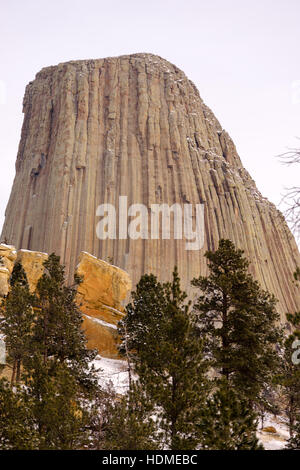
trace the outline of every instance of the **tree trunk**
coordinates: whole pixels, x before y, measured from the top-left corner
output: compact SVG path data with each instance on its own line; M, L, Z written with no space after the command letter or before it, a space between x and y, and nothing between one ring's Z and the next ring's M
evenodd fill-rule
M222 322L223 332L222 339L223 357L226 361L227 359L227 352L229 347L227 329L228 314L227 316L228 310L228 303L226 294L223 294L223 299L222 318ZM228 382L229 378L229 372L228 367L227 367L223 365L222 368L222 375L225 376L225 377Z
M129 354L127 342L127 329L126 325L124 325L125 335L125 350L128 367L128 373L129 385L129 389L131 392L132 384L132 372L131 367Z
M176 448L176 437L177 433L176 428L177 416L173 415L171 418L171 449L174 450L179 450L177 449ZM176 400L177 383L174 377L172 377L172 403L173 407Z
M294 412L294 401L293 396L290 397L289 408L289 431L290 437L293 437L294 419L295 421Z
M16 367L16 362L18 361L14 360L13 367L13 369L11 379L11 387L13 387L15 381Z
M16 382L18 385L20 381L21 371L21 359L18 359L17 361L16 376Z

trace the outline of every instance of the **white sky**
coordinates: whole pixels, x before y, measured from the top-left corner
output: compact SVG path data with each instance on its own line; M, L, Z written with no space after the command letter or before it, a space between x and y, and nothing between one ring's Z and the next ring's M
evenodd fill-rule
M300 62L299 58L300 38L300 0L79 0L0 0L0 229L3 223L5 209L14 177L14 168L23 117L22 112L22 101L26 85L42 67L76 59L99 58L139 52L147 52L157 54L180 67L199 89L201 96L234 140L244 165L255 180L260 191L277 205L286 186L299 185L300 167L286 168L275 157L291 147L300 146L296 136L300 137Z

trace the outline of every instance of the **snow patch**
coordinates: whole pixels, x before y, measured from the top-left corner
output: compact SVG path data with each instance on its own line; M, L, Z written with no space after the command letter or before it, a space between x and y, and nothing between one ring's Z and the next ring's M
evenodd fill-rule
M0 272L8 274L7 273L9 274L9 270L4 266L0 266Z
M114 324L113 324L106 322L105 321L98 318L92 317L85 314L84 315L85 317L94 322L102 325L103 326L111 328L117 330L117 326Z
M110 263L100 258L98 258L95 256L85 251L80 252L84 254L85 254L99 261L101 261L111 267L116 268L119 270L122 269L117 266ZM80 263L78 263L77 267L78 267Z
M99 381L99 385L104 386L109 385L107 384L112 383L114 390L119 394L124 394L127 392L129 385L128 371L128 367L127 362L123 360L113 359L106 358L98 355L92 364L98 369L102 369L98 373Z
M93 258L98 260L99 259L95 256L85 251L82 251L82 253L87 255Z
M104 305L102 306L109 310L120 315L124 316L124 313L119 310L109 306L105 304L101 304Z
M285 448L287 444L289 438L289 434L288 427L285 421L282 417L276 417L272 415L268 414L264 422L264 429L270 426L276 428L276 433L271 433L264 431L260 429L257 432L257 436L259 440L263 445L266 450L281 450Z
M31 250L24 249L20 249L19 252L35 253L36 256L40 256L44 255L48 256L48 253L35 251Z

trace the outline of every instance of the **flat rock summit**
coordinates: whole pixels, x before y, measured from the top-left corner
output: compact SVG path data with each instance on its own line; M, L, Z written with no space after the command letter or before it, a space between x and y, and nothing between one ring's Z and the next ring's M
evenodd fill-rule
M24 120L16 164L16 175L7 209L1 240L22 249L59 254L70 276L75 270L80 252L85 251L128 272L132 279L134 286L142 274L152 272L162 280L169 280L174 266L178 266L184 287L192 293L189 283L192 278L207 273L205 253L207 249L217 249L219 238L230 238L238 248L242 248L251 263L250 270L263 287L276 295L281 315L300 309L300 300L292 280L296 266L300 264L300 255L294 239L281 213L257 189L255 183L243 166L232 140L211 111L203 102L195 86L182 71L164 59L152 54L134 54L119 57L91 60L73 61L42 69L26 88L23 106ZM169 239L131 238L123 231L121 237L116 216L116 238L99 239L96 231L100 218L97 209L99 205L108 204L118 209L120 196L126 196L128 207L134 204L142 204L150 209L153 204L203 205L204 215L202 225L205 243L198 250L186 250L187 239L176 239L172 225Z

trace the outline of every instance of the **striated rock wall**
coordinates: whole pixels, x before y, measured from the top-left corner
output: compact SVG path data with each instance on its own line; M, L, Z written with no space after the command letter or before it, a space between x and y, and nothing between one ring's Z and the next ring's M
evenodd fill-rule
M116 323L124 316L123 302L127 299L131 289L131 282L128 274L120 269L94 257L87 253L80 253L77 273L84 278L78 289L76 300L83 314L83 327L86 333L89 348L98 350L102 357L114 358L118 357L117 345L118 339ZM0 256L2 256L3 264L0 268L0 298L8 294L9 286L9 278L15 262L20 260L26 273L31 291L34 291L38 280L44 272L43 262L47 259L48 254L25 250L16 251L14 247L1 244L0 249Z
M281 213L258 192L254 182L243 167L232 140L200 97L198 91L181 70L160 57L149 54L136 54L112 58L69 62L42 69L26 89L23 108L24 120L16 165L16 176L8 205L2 235L18 248L59 253L71 276L74 271L78 254L84 250L104 260L112 259L114 264L128 271L135 284L144 272L153 272L163 280L169 280L174 264L178 265L184 286L189 289L189 282L193 277L207 272L204 250L216 248L221 237L232 239L246 254L251 261L251 271L262 286L274 293L279 300L278 308L283 318L286 311L300 310L300 300L292 281L292 273L300 262L299 251ZM96 209L99 204L110 203L117 207L120 195L128 196L128 206L134 203L142 203L149 207L154 203L204 204L204 222L205 228L204 247L198 251L186 251L185 240L116 239L100 241L96 235Z

